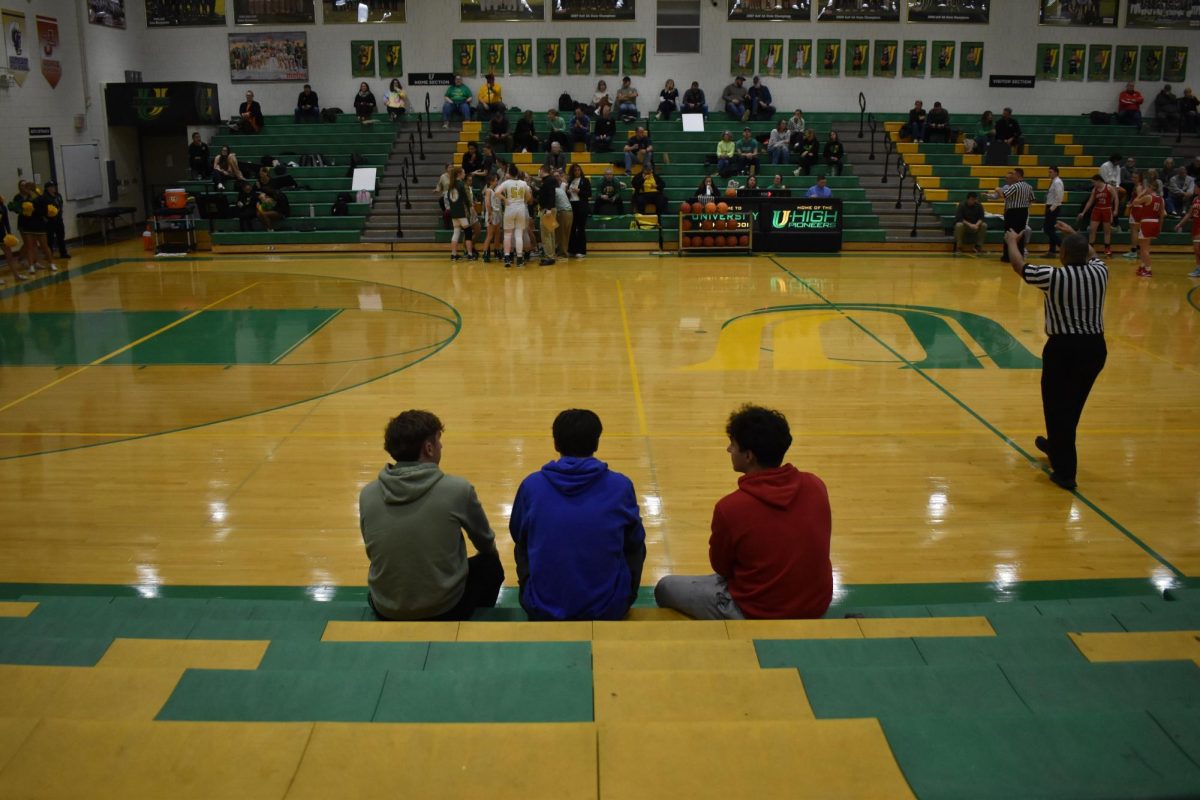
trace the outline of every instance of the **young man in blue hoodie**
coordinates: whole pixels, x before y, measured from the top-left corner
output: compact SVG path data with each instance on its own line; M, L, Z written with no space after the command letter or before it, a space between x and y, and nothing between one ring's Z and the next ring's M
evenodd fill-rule
M360 527L370 562L368 602L380 618L390 620L467 620L475 608L494 607L505 574L496 550L495 536L472 485L463 478L447 475L440 470L442 422L429 411L409 410L390 420L385 432L385 449L396 462L383 467L378 478L364 487L360 494ZM467 534L478 553L468 559L462 531Z
M618 620L624 617L636 598L646 553L644 531L632 482L594 457L602 430L600 418L591 410L571 409L559 413L552 427L554 445L561 458L548 464L526 478L517 491L510 520L510 532L514 541L521 604L531 620Z

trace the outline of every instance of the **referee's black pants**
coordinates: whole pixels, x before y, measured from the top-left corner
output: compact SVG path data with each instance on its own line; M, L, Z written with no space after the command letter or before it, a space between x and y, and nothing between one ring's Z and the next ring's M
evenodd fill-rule
M1107 353L1104 334L1057 334L1049 337L1042 354L1043 362L1041 390L1048 444L1048 454L1051 466L1056 475L1066 482L1074 482L1077 470L1076 431L1084 405L1095 381L1105 365Z
M1012 230L1022 235L1027 226L1029 215L1029 207L1020 208L1006 209L1004 213L1004 218L1005 230ZM1009 262L1007 243L1003 243L1001 250L1001 261L1005 263Z

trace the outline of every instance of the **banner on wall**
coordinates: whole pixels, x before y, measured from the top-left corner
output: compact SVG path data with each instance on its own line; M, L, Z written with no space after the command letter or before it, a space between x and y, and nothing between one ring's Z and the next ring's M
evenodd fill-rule
M477 42L472 39L453 39L452 44L452 68L455 74L466 77L476 76L477 70Z
M900 43L896 40L875 40L872 76L882 78L895 78L897 74L897 55Z
M1187 70L1188 48L1175 46L1166 47L1164 73L1163 80L1173 82L1181 82L1185 80Z
M939 0L908 0L908 22L988 24L990 13L990 0L957 0L957 2L943 2Z
M551 0L552 20L557 21L588 20L631 20L635 18L635 0Z
M728 0L728 19L733 20L760 20L811 21L811 7L810 0Z
M90 24L121 29L126 29L125 0L88 0L88 20Z
M1060 26L1117 27L1118 0L1040 0L1039 24Z
M383 40L378 42L378 47L380 62L380 77L389 78L398 78L403 77L402 42L398 40Z
M753 71L755 63L755 39L731 39L731 60L730 64L731 74L746 74Z
M596 75L610 75L614 76L620 74L620 40L613 38L597 38L595 44L597 58L595 66Z
M1135 28L1150 28L1195 29L1200 28L1200 0L1155 0L1151 2L1132 0L1127 9L1126 27Z
M959 49L959 79L981 79L983 75L984 42L961 42Z
M58 59L58 48L60 43L58 24L55 18L40 16L36 16L36 25L41 56L41 73L52 88L56 88L61 79L62 74L61 63Z
M1128 82L1136 79L1136 72L1138 49L1136 45L1117 45L1115 49L1113 80L1117 82Z
M846 77L868 77L870 62L870 41L863 39L854 39L845 41L845 52L846 56L845 73Z
M905 40L903 46L903 59L902 76L912 78L925 78L928 50L928 46L926 41Z
M350 44L352 64L352 77L376 77L376 57L374 40L352 40Z
M226 22L225 0L206 0L196 3L178 3L167 0L146 0L145 5L147 27L212 26L224 26Z
M930 68L930 78L954 78L956 43L952 41L942 40L935 40L932 44L932 58Z
M501 39L482 39L479 44L481 59L481 73L485 75L489 73L500 76L505 73L505 42Z
M1062 59L1063 65L1061 77L1063 81L1079 82L1083 81L1086 68L1086 46L1082 44L1068 44L1063 46Z
M899 21L899 0L817 0L818 8L817 17L818 22L841 21Z
M759 59L758 64L758 72L761 76L778 78L783 76L784 56L784 44L782 39L763 39L758 42Z
M591 43L589 38L567 38L566 43L569 55L567 63L567 75L588 75L591 71Z
M1038 80L1058 81L1060 68L1060 44L1039 44L1037 50L1037 64L1035 73Z
M313 0L282 0L276 5L269 5L258 0L234 0L234 16L236 25L306 24L315 24L315 6Z
M1143 45L1140 49L1138 80L1143 81L1162 81L1163 65L1163 47L1159 45Z
M324 24L364 24L401 23L406 21L406 9L405 0L357 0L351 3L344 0L322 0L323 20ZM225 0L217 0L220 4ZM225 21L222 16L221 25Z
M820 39L817 43L817 57L818 55L816 74L821 77L839 77L841 73L841 41L836 39Z
M1094 44L1089 46L1088 58L1087 81L1110 81L1112 59L1112 45L1098 45Z
M533 72L533 45L531 39L525 38L508 40L508 54L509 74L513 76L531 76Z
M812 39L791 39L788 43L788 66L787 73L788 77L809 77L812 73Z
M460 19L464 22L493 21L521 22L535 21L540 22L545 20L544 0L460 0Z
M628 75L644 76L646 72L646 57L647 43L645 38L628 38L622 40L622 54L623 72Z
M269 82L308 81L307 41L305 32L272 32L268 33L228 33L229 60L232 82Z
M30 70L30 63L29 56L30 44L26 39L26 19L24 13L4 9L0 11L0 19L2 19L6 52L6 68L13 73L13 77L18 86L23 86Z
M561 41L556 38L539 38L537 42L538 62L538 75L558 75L562 73Z

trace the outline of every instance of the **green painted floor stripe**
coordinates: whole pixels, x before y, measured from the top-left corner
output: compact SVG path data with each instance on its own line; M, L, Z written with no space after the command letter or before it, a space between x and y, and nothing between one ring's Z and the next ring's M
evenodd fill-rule
M807 281L797 275L772 256L770 261L800 283L814 295L843 316L856 327L919 375L940 392L974 418L1035 467L1047 474L1051 471L1008 436L946 388L924 370L889 345L835 302L827 298ZM1186 577L1184 573L1092 501L1076 489L1071 493L1132 542L1167 569L1178 579Z
M1186 295L1188 302L1195 310L1200 311L1200 304L1198 304L1196 299L1200 294L1200 284L1192 288Z

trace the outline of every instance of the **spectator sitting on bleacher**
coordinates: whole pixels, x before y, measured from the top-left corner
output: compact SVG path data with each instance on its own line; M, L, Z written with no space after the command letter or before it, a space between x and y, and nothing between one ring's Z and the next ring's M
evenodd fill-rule
M1024 140L1019 122L1013 117L1011 108L1005 107L1002 111L1002 115L995 125L995 137L1009 145L1011 152L1018 155L1023 152Z
M755 175L759 168L759 155L760 143L754 138L750 127L745 127L742 132L741 138L737 141L737 152L741 169L747 170L751 176Z
M983 246L986 241L987 227L984 217L984 208L978 201L978 196L976 192L968 192L965 198L959 205L956 211L954 225L955 255L965 251L966 245L969 239L976 253L982 252Z
M719 202L720 194L716 187L711 175L704 177L693 198L693 201L708 202Z
M494 148L506 152L512 151L513 139L509 131L509 124L504 112L497 111L492 114L489 122L488 143Z
M810 174L812 166L816 164L820 157L820 144L816 137L815 129L807 129L803 134L793 133L790 141L790 145L793 157L799 165L792 173L797 176Z
M1187 212L1196 190L1195 180L1189 176L1185 167L1178 167L1170 177L1167 184L1165 200L1168 214L1175 216L1181 216Z
M1200 129L1200 99L1196 98L1191 88L1185 88L1178 104L1178 112L1181 117L1183 130L1195 133Z
M1179 100L1174 94L1171 87L1168 83L1156 96L1154 102L1155 124L1157 129L1161 132L1167 132L1174 131L1179 121Z
M833 577L829 554L831 531L831 510L826 486L818 477L782 463L792 439L786 418L778 411L747 405L731 414L726 429L732 469L741 474L737 490L718 501L712 515L708 557L714 574L703 576L666 576L655 587L655 600L660 607L671 608L697 619L794 618L819 618L826 612L832 599Z
M805 197L823 199L830 198L833 196L830 188L827 184L827 180L825 174L818 174L816 183L807 190Z
M593 152L609 152L612 148L612 144L616 131L616 123L611 114L611 106L605 103L600 106L591 141L591 148Z
M747 179L745 189L755 190L759 188L757 178L755 175L750 175Z
M254 231L254 221L257 217L257 211L258 197L254 186L249 182L241 181L238 186L238 193L234 202L235 214L239 222L239 231L244 232Z
M666 187L661 177L657 173L653 161L648 161L641 172L633 178L632 184L634 193L633 200L637 213L645 214L649 203L654 203L657 212L660 216L666 216L668 212L665 191Z
M317 93L312 90L311 85L305 84L301 93L299 93L294 113L294 123L320 122L320 114L319 99Z
M602 179L596 190L595 198L594 213L598 215L624 215L622 193L626 186L616 178L614 168L610 165L605 168Z
M684 92L681 112L687 114L702 114L707 116L708 110L704 93L697 81L693 81L689 89Z
M201 180L205 180L209 178L212 172L212 164L208 145L203 141L199 132L193 132L188 148L189 168L194 178Z
M544 161L544 165L552 170L565 169L567 158L559 143L556 141L551 144L551 148Z
M927 113L923 107L923 102L920 100L916 100L913 107L909 112L908 122L902 127L900 133L901 137L907 137L918 143L923 142L925 137L927 118Z
M225 188L224 183L236 180L243 180L243 176L240 170L237 157L228 146L223 146L213 161L212 170L212 176L215 188L222 192Z
M546 142L546 149L548 152L556 141L562 149L570 148L570 141L566 132L566 121L562 119L557 110L552 108L547 113L547 124L548 130Z
M377 107L376 99L365 81L360 83L360 87L354 98L353 103L356 116L360 124L366 124L370 122L372 115L376 113Z
M645 167L653 162L653 145L646 129L639 126L623 148L624 152L625 169L627 174L632 172L633 163L640 163Z
M801 109L797 107L792 116L787 119L787 127L790 134L803 134L806 127L806 122Z
M678 105L679 93L675 86L673 79L667 79L663 88L660 92L659 103L656 114L656 119L669 121L674 113L678 112Z
M294 177L288 172L288 168L285 164L279 163L274 167L273 172L269 179L269 185L273 188L279 191L284 191L290 189L299 188L299 185Z
M239 105L238 113L241 120L238 132L243 134L250 133L256 134L262 130L264 119L260 103L254 100L254 95L253 91L246 91L245 101Z
M767 188L774 190L786 190L787 186L784 184L782 176L780 173L776 173L769 187Z
M993 114L990 110L985 110L980 117L974 135L964 138L964 152L984 153L995 137L995 126Z
M830 171L836 176L841 176L845 157L844 146L840 141L839 137L836 131L830 131L827 141L824 146L823 153L824 159Z
M537 135L532 110L526 110L516 124L513 140L514 149L520 152L539 152L540 148L540 140Z
M402 85L398 79L393 78L389 85L388 91L385 100L385 104L390 121L394 123L402 120L406 114L407 106L407 97Z
M455 74L453 83L449 86L444 95L444 101L442 109L443 129L448 129L451 115L457 113L461 116L464 122L470 120L471 116L470 102L472 98L472 92L463 82L462 76Z
M480 89L477 99L477 109L479 116L491 116L497 113L503 113L507 110L502 98L502 88L495 80L495 74L489 72L485 77L485 83Z
M273 231L276 225L290 216L290 205L286 193L267 186L259 187L257 210L258 216L267 231Z
M384 467L376 480L366 485L359 494L360 528L370 563L368 600L376 615L383 619L408 620L431 619L466 620L477 607L494 607L505 574L495 546L495 536L473 486L461 477L447 475L440 470L443 424L430 411L408 410L389 421L385 433L384 449L395 462ZM464 530L478 554L468 559L463 537Z
M790 134L785 120L779 120L775 128L770 132L767 147L770 160L773 165L787 164L790 148Z
M585 113L583 106L577 105L574 112L570 128L570 136L573 143L582 143L586 149L590 149L591 139L591 121Z
M750 112L746 105L748 92L744 85L745 76L739 75L723 91L721 99L722 105L726 112L733 118L743 122L749 120Z
M732 131L726 129L716 147L716 165L718 173L724 178L738 171L736 159L736 144L733 138Z
M1126 84L1125 90L1119 96L1118 103L1117 120L1118 124L1135 124L1139 133L1142 127L1142 118L1141 107L1144 102L1144 96L1135 89L1135 85L1131 82Z
M1187 172L1200 186L1200 155L1197 155L1187 167Z
M603 79L598 81L592 100L591 105L592 112L596 113L602 105L612 105L612 100L609 95L607 85Z
M630 77L626 76L622 80L622 84L616 94L616 102L621 120L627 122L635 120L640 116L637 107L638 91L632 86Z
M752 79L751 85L748 90L747 95L748 108L752 119L772 119L776 112L770 90L761 83L760 77L756 75Z
M636 598L646 553L644 530L632 481L594 457L603 428L599 417L588 409L568 409L557 415L552 427L555 450L561 455L522 481L512 505L509 529L514 542L521 605L531 620L622 620Z
M932 142L938 140L947 143L952 143L952 132L950 128L950 115L940 102L936 101L928 114L926 122L926 140Z

